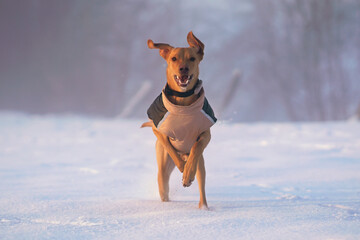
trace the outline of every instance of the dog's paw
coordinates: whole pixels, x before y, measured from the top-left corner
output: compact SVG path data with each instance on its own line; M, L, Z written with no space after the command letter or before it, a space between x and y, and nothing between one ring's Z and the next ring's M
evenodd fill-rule
M188 154L181 154L180 157L178 169L179 169L181 173L183 173L185 168L186 162L188 158Z
M187 177L186 177L183 175L182 181L183 187L190 187L193 181L194 180L192 180Z
M193 161L188 161L185 165L184 171L183 174L182 182L184 187L190 187L195 178L196 170L196 165L194 165Z
M168 196L162 196L161 199L162 202L169 202L170 201Z
M199 202L199 208L200 210L204 210L209 211L209 208L206 203Z
M182 160L179 162L179 164L178 168L181 173L185 172L184 171L186 162Z
M193 181L184 181L183 179L183 187L190 187L191 186Z

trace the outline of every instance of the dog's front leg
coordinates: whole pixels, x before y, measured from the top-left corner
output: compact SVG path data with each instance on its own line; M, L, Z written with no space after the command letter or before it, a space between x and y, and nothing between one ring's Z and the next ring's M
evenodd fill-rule
M202 156L204 150L208 144L211 138L210 128L199 135L198 139L192 147L187 161L185 165L184 171L183 174L183 186L185 187L189 187L194 180L198 165L199 159L203 157Z
M184 171L185 161L181 159L180 155L179 155L175 149L171 144L168 137L162 133L157 130L157 129L153 127L153 131L155 135L164 148L170 156L179 170L182 172Z

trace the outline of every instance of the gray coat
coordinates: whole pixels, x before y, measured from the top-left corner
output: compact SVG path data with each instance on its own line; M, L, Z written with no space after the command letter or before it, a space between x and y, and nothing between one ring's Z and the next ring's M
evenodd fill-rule
M179 153L189 153L193 145L200 134L210 128L217 120L212 109L205 96L202 86L199 93L200 96L195 102L188 106L182 106L171 103L163 91L154 101L149 108L147 112L148 116L154 123L158 130L170 138L170 142Z

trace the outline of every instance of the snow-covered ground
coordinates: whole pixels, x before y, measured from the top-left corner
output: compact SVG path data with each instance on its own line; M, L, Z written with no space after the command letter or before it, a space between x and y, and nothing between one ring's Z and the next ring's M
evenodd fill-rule
M157 194L156 165L154 148L155 138L150 129L140 129L141 120L86 118L71 116L32 116L14 113L0 113L0 239L301 239L360 239L360 124L355 122L276 124L261 123L251 124L233 124L218 122L212 129L212 140L204 153L207 171L207 195L210 211L197 210L198 192L196 181L189 189L181 186L181 174L175 170L171 179L170 203L161 203Z

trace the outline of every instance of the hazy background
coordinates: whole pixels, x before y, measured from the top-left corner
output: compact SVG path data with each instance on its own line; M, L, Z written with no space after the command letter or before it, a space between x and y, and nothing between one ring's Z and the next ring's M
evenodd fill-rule
M138 0L0 0L0 110L22 111L37 114L60 113L73 113L94 116L146 118L146 110L165 84L165 63L156 50L147 49L146 40L150 38L157 42L167 42L174 46L187 46L186 35L191 30L205 45L205 57L200 67L200 77L203 81L208 99L221 118L236 121L307 121L344 120L354 114L360 102L360 0L354 0L242 0L201 1Z

